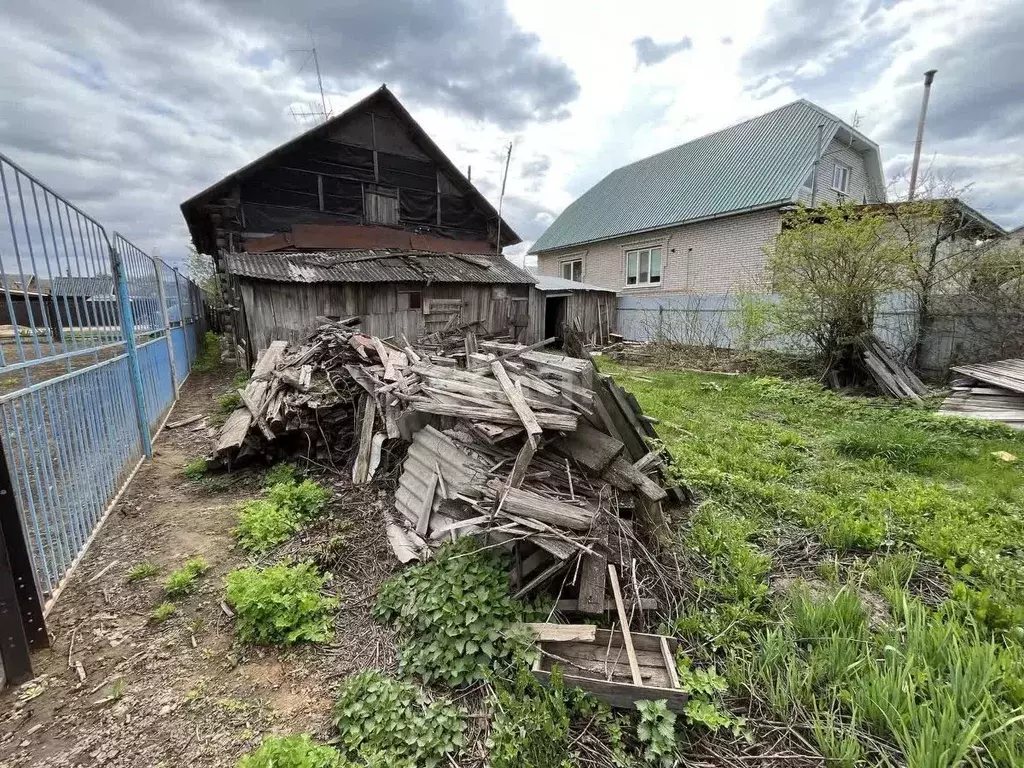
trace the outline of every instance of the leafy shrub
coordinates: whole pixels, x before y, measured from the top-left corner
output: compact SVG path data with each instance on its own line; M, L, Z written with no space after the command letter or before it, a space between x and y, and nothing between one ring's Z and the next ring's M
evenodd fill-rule
M149 578L156 575L159 571L159 567L152 563L147 561L138 564L131 569L127 574L124 580L128 583L132 583Z
M202 478L207 471L207 463L203 457L196 457L187 462L183 469L183 473L186 478L190 480L198 480Z
M346 764L338 751L328 746L315 744L308 734L280 737L266 737L255 752L242 758L237 764L237 768L345 768Z
M403 571L381 586L374 616L397 627L400 642L399 665L402 670L420 676L425 682L440 681L456 686L487 678L495 665L509 662L518 654L526 653L529 643L523 632L513 626L524 618L523 606L509 596L507 568L503 557L490 551L481 551L469 536L443 546L432 561Z
M323 595L322 591L325 580L309 562L295 565L281 564L262 569L248 567L228 574L226 586L227 602L236 610L236 632L240 640L261 644L290 644L302 641L322 642L330 638L332 633L332 612L337 606L337 600Z
M164 584L164 591L168 597L179 597L189 593L194 589L198 577L205 573L209 566L201 556L190 559L180 568L170 574Z
M689 696L684 711L687 721L692 724L701 726L711 731L728 728L738 735L746 720L728 713L719 697L727 690L727 683L713 665L703 669L693 667L687 657L680 655L677 665L680 689L687 692Z
M366 670L349 678L342 688L334 708L334 724L339 736L338 741L345 753L353 759L383 766L425 766L429 768L440 765L447 755L458 753L464 744L465 723L460 710L446 700L430 701L422 690L415 685L388 677L375 670Z
M269 487L267 491L267 500L294 515L299 522L306 522L317 516L322 510L330 498L331 494L329 490L310 480L305 480L299 483L291 482L277 483Z
M639 713L639 721L637 727L637 736L643 747L643 758L650 765L671 768L675 763L678 752L676 741L675 727L676 715L668 710L665 700L656 701L637 701L636 706Z
M249 552L263 553L286 540L300 528L299 520L292 512L268 500L255 500L244 504L241 509L238 524L233 531L241 547Z
M164 622L176 612L176 607L174 603L169 601L165 601L157 606L152 612L149 618L152 623L156 624Z
M282 483L295 483L299 482L298 472L294 463L288 462L280 462L270 467L266 472L264 478L264 487L270 487Z

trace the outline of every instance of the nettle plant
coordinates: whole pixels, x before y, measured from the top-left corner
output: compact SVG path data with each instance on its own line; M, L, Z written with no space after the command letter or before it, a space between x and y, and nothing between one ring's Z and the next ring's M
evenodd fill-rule
M637 727L637 737L643 747L643 758L650 765L670 768L674 765L678 754L675 729L676 715L668 710L665 700L656 701L637 701L636 706L639 713L639 721Z
M494 669L517 661L529 663L532 645L526 631L515 626L524 620L525 606L509 597L507 568L502 556L489 551L480 551L476 542L468 536L443 547L431 562L405 570L382 585L374 612L376 618L397 627L400 642L399 665L403 672L415 674L427 683L438 681L457 686L489 678Z
M246 502L240 509L239 520L234 532L242 548L251 553L264 553L288 539L306 523L317 517L323 510L330 498L330 491L308 479L298 483L293 480L285 480L268 486L265 498ZM276 474L284 477L288 472L282 471Z
M447 756L457 754L464 745L465 721L461 710L445 699L430 700L424 691L414 684L394 679L374 670L366 670L349 678L342 688L334 708L334 724L338 734L338 743L348 757L369 765L391 768L420 767L433 768L444 763Z
M226 601L236 610L236 635L244 642L287 645L303 641L322 642L331 638L333 613L339 601L322 593L325 580L311 563L290 564L284 563L263 569L247 568L234 571L227 576Z

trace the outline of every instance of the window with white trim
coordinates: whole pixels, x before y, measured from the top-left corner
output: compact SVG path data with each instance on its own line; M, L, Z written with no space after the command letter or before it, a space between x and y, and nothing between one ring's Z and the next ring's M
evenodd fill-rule
M662 269L662 252L660 247L654 247L627 251L625 255L626 261L626 285L656 285L661 283Z
M845 194L848 192L851 168L836 161L834 166L834 170L832 188L836 191Z
M583 278L583 266L582 259L574 259L576 260L566 261L561 263L561 275L563 279L578 282L582 282Z

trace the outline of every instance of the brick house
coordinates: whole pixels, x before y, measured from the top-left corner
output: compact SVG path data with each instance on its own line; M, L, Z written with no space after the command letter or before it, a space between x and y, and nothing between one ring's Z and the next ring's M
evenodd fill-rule
M764 247L781 231L783 211L799 202L814 204L852 200L858 203L884 202L884 180L878 146L849 125L804 99L617 169L567 207L530 249L538 258L538 273L588 283L618 291L621 305L640 298L649 306L680 296L726 296L758 284L765 267Z

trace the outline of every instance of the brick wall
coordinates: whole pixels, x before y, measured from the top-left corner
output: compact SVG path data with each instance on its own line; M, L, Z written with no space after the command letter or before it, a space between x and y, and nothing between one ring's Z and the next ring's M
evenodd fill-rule
M762 280L765 257L763 247L774 239L781 229L781 216L777 209L737 215L665 229L654 233L622 237L582 247L570 248L538 255L539 274L561 276L561 262L581 258L583 262L583 281L618 291L623 295L651 296L678 293L725 294L755 288ZM630 249L659 245L662 249L662 284L651 287L626 286L625 269L625 253Z

